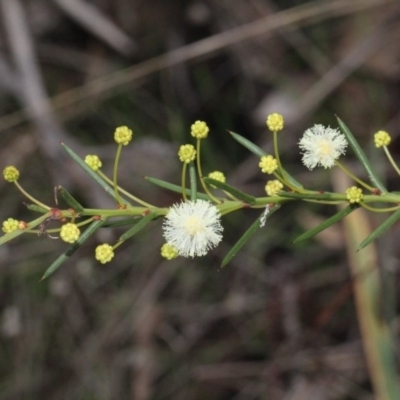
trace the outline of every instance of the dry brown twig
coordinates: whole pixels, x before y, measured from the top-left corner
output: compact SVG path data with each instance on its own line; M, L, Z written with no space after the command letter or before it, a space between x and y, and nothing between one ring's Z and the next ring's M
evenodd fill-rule
M382 7L395 2L395 0L361 0L349 2L345 0L338 0L334 2L311 3L276 13L272 16L265 17L245 25L218 34L145 61L124 70L113 73L101 78L93 80L83 86L62 93L52 98L52 105L55 111L63 111L62 119L76 114L79 109L84 110L88 105L83 103L89 99L104 98L111 95L113 91L129 87L132 83L144 78L156 72L190 60L207 57L224 48L268 32L287 26L303 26L315 23L330 18L352 14L375 7ZM26 108L0 118L0 132L26 122L29 110Z
M96 7L92 4L79 0L53 0L56 5L60 8L78 23L122 55L129 57L131 57L135 51L136 45L133 40Z

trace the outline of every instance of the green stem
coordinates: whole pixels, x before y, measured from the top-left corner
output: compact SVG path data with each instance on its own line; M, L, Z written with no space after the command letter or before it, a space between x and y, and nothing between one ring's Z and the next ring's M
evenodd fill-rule
M239 201L236 197L229 193L230 192L223 191L224 193L227 197L228 198L233 201Z
M301 188L290 183L288 179L284 178L283 173L284 175L284 172L283 167L279 172L275 171L273 174L279 181L290 189L294 192L301 193L315 193L315 191L311 191L306 189ZM277 157L277 159L279 169L280 162Z
M201 139L197 139L197 149L196 147L197 154L197 158L196 160L197 164L197 168L201 184L204 190L211 200L215 202L216 203L221 203L221 201L216 198L211 192L208 188L204 181L201 167L200 154L200 150L201 146L200 145Z
M196 168L193 162L190 162L189 167L190 188L190 195L191 201L197 201L197 183Z
M217 206L222 216L232 212L243 208L244 207L244 203L240 201L229 201L225 203L224 203L221 205Z
M345 194L327 192L299 193L285 192L281 191L278 196L270 197L260 197L255 200L255 205L265 205L271 203L282 203L283 201L294 200L306 200L331 201L338 201L347 203L348 202ZM379 195L363 195L363 203L400 203L400 194L392 193L386 193Z
M273 134L274 151L276 160L277 160L278 168L279 173L274 172L274 176L283 184L289 188L293 191L301 193L309 193L310 191L297 187L290 183L286 173L281 163L279 151L278 146L278 132L274 131Z
M278 140L277 136L279 136L278 135L276 131L273 132L273 137L274 153L277 161L279 174L278 172L274 172L274 176L283 184L289 188L294 191L298 191L298 188L295 187L289 183L285 175L285 173L281 163L278 146Z
M126 209L83 209L85 210L79 214L82 216L95 216L112 217L129 216L133 216L142 215L149 211L149 210L154 213L158 214L160 216L164 215L168 212L168 208L159 208L155 207L150 209L142 207L133 207Z
M318 204L333 205L338 205L342 203L342 201L334 200L331 201L327 200L326 201L322 200L305 199L304 201L306 202Z
M119 205L122 206L123 204L122 200L119 194L117 182L117 178L118 166L122 148L122 144L120 143L117 148L117 151L114 163L113 174L113 186L116 199Z
M117 187L119 191L120 192L124 194L126 196L140 204L146 207L154 207L154 206L138 198L125 190L118 185ZM114 185L114 182L103 173L102 171L98 170L97 173L103 179L111 185Z
M292 185L289 181L284 179L281 175L276 172L273 173L273 174L280 182L286 186L291 190L294 192L299 193L306 194L311 193L315 193L315 191L307 190L308 189L303 189L297 186Z
M183 164L182 170L181 181L182 195L183 199L186 203L187 200L186 189L186 176L187 164L185 161Z
M370 211L375 212L390 212L395 211L399 209L399 206L394 207L380 208L372 207L367 205L363 202L360 202L360 205L364 208Z
M47 210L49 210L52 208L42 203L26 192L22 187L17 181L14 181L15 186L16 186L21 193L34 203L39 206Z
M397 173L399 175L400 175L400 171L397 165L393 159L387 147L388 146L383 146L384 150L389 161Z
M374 188L369 185L360 179L351 172L351 171L338 161L335 161L336 165L344 171L348 176L361 185L372 192L374 191Z
M118 242L113 245L115 246L112 246L113 250L117 249L120 245L121 245L126 241L118 241Z
M299 189L295 187L285 180L281 174L274 172L273 174L282 184L286 186L290 189L294 191L299 191ZM278 164L279 166L279 161Z
M91 218L89 218L86 220L76 224L79 227L81 227L85 225L89 224L93 222L93 219ZM46 232L51 233L53 233L60 232L61 228L55 228L53 229L46 229ZM36 233L39 231L37 230L33 231L31 231Z
M288 186L290 187L291 186L287 185L287 180L285 177L284 171L281 163L280 158L278 146L277 132L275 130L273 133L273 141L275 157L277 161L278 167L278 169L281 175L282 175L283 181L282 183L284 183Z

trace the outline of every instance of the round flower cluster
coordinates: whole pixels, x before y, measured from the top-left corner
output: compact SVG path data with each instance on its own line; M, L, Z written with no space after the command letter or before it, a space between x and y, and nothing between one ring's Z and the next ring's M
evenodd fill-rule
M105 243L96 247L95 252L95 257L100 263L104 264L111 261L114 256L114 254L113 247L110 245Z
M176 249L179 255L186 257L204 256L212 248L218 245L222 238L222 234L223 228L220 221L221 215L218 209L208 201L202 200L196 200L179 203L172 206L165 217L163 225L164 237L169 245Z
M284 125L284 121L283 116L277 113L272 113L274 114L271 114L267 117L266 124L269 130L273 132L277 132L283 129Z
M346 192L346 197L348 201L352 204L356 203L360 203L362 201L363 197L362 189L355 187L357 186L352 186L352 187L347 189Z
M19 221L16 220L12 218L8 218L7 220L3 222L2 227L3 232L8 233L9 233L18 229L19 225Z
M80 235L80 231L77 225L73 223L66 223L68 224L64 224L61 228L60 234L60 238L64 241L68 243L73 243L78 239Z
M322 125L315 125L315 126L305 131L303 136L299 143L300 149L304 152L302 161L305 166L311 170L317 166L321 166L325 168L330 168L334 166L336 161L339 157L339 156L344 154L348 144L344 135L337 129L333 129L329 127L326 128Z
M115 129L114 138L117 144L128 145L132 138L133 133L132 130L125 126L122 126Z
M20 174L18 169L16 167L12 166L7 166L3 171L3 176L5 180L9 182L13 182L18 180Z
M374 138L374 142L376 147L378 148L389 145L391 141L391 138L389 134L385 131L382 131L382 130L375 133Z
M268 196L275 196L277 195L279 191L283 189L283 184L278 180L271 180L273 181L268 181L265 187L265 190Z
M262 155L261 160L259 163L259 167L260 167L262 172L264 173L271 174L278 168L278 164L276 159L273 156L269 155L267 156L263 156Z
M178 256L178 252L176 248L171 245L167 243L165 243L161 248L161 256L169 260L171 260L177 257Z
M179 150L178 154L180 161L185 163L188 164L195 159L196 153L196 151L193 145L189 144L185 145L181 145Z
M97 155L87 155L84 160L87 165L93 170L96 171L102 167L102 163L100 159Z
M191 135L196 138L199 139L203 139L207 137L208 135L209 129L206 123L202 121L196 121L195 123L191 125Z
M226 178L224 174L222 172L218 171L215 171L208 174L208 177L220 182L224 183L226 182ZM211 185L211 187L215 188L215 185Z

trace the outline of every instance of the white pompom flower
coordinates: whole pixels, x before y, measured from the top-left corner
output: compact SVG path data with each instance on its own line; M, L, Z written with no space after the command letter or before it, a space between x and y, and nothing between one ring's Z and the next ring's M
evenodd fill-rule
M221 215L218 209L208 201L202 200L188 201L175 204L170 208L165 218L163 225L164 237L167 243L175 248L180 256L189 257L202 256L208 253L209 250L217 246L222 239L222 234L223 228L220 221Z
M305 131L303 136L299 143L299 146L303 153L303 157L302 160L304 165L311 170L317 166L321 166L325 168L330 168L334 166L336 161L341 155L345 154L345 151L348 144L344 135L337 129L333 129L329 127L326 128L322 125L315 125L315 126Z

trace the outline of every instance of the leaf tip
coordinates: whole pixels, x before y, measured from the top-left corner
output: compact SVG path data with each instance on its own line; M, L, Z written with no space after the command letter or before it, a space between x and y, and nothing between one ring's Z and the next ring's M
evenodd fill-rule
M220 270L224 268L227 264L228 263L223 261L220 266L219 268Z

